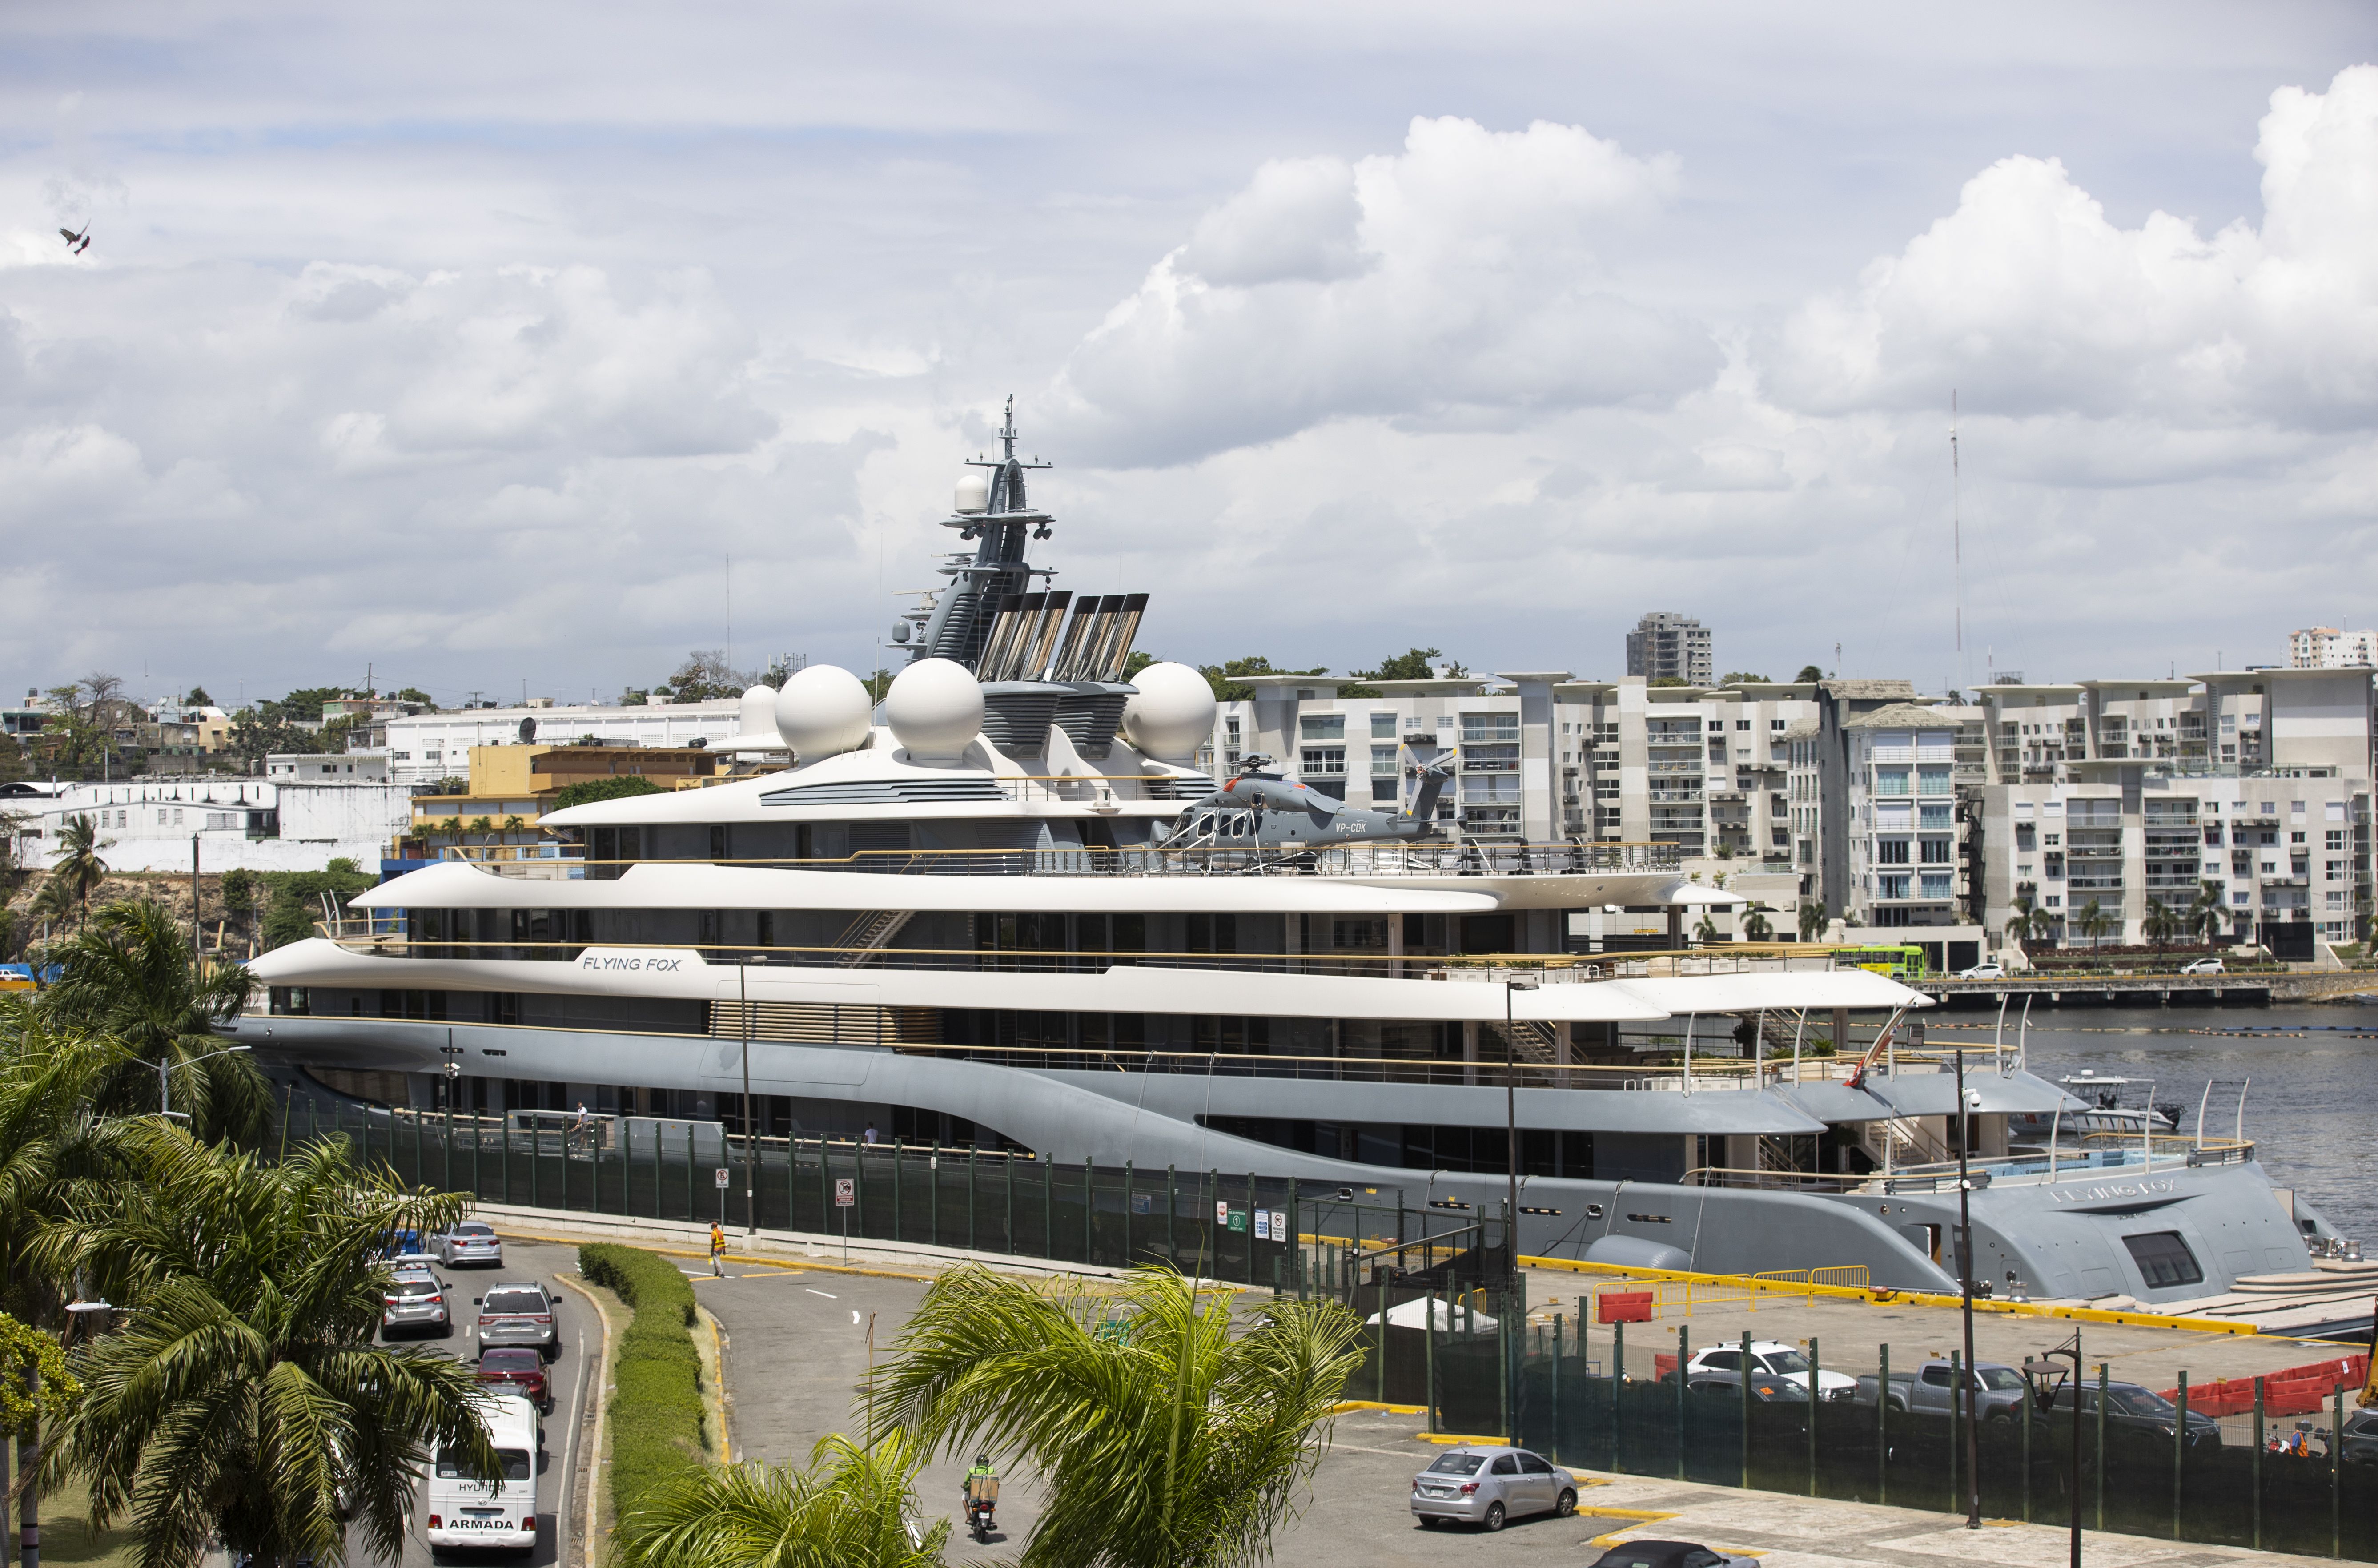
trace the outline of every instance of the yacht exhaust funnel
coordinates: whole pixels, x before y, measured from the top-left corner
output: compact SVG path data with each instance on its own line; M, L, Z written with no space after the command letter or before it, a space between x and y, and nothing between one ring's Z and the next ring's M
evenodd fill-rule
M1053 590L1045 595L1046 602L1028 641L1022 648L1025 657L1011 678L1036 681L1044 679L1062 621L1072 596L1069 590Z
M1050 679L1061 681L1077 680L1086 645L1105 600L1098 596L1086 596L1076 603L1053 662Z
M1109 633L1099 647L1098 663L1091 678L1108 681L1118 681L1123 679L1123 669L1149 597L1140 593L1125 596L1119 613L1114 616Z
M978 664L978 678L984 681L1007 679L1004 672L1015 657L1017 643L1039 611L1042 594L1010 593L1003 599Z

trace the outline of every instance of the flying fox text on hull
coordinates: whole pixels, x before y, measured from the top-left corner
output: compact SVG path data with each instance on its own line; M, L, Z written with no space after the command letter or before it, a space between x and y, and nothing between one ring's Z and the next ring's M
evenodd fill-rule
M1568 911L1728 900L1686 878L1672 846L1480 843L1435 815L1450 756L1402 752L1410 804L1367 812L1264 770L1215 781L1216 698L1201 673L1175 663L1130 668L1146 595L1069 595L1027 556L1054 521L1027 503L1010 409L1000 458L980 460L959 487L946 586L899 622L913 657L878 705L847 671L817 666L748 694L739 755L765 748L788 764L703 788L585 804L544 818L568 840L555 858L438 862L356 899L357 919L257 960L270 1012L235 1026L269 1051L311 1065L408 1073L423 1104L454 1049L470 1102L494 1110L526 1104L736 1121L748 1067L755 1122L767 1133L856 1132L1019 1146L1058 1160L1263 1173L1490 1203L1503 1196L1507 1085L1515 1103L1525 1207L1521 1245L1534 1252L1729 1272L1864 1264L1877 1285L1945 1287L1955 1211L1953 1078L1909 1032L1927 998L1883 977L1808 960L1738 973L1625 978L1567 964ZM2320 1220L2276 1195L2247 1140L2076 1133L2083 1103L2000 1055L1972 1062L1976 1272L2039 1296L2179 1300L2216 1294L2241 1274L2304 1269Z

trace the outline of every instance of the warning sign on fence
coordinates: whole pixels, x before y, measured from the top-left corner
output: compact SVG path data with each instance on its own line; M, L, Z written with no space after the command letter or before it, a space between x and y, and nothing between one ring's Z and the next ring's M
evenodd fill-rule
M1267 1211L1258 1210L1254 1212L1255 1236L1257 1240L1271 1240L1270 1215Z
M729 1186L729 1169L726 1167L718 1167L714 1169L714 1185L717 1189L724 1190Z
M853 1178L836 1178L835 1182L835 1202L836 1207L850 1207L855 1205L855 1184Z

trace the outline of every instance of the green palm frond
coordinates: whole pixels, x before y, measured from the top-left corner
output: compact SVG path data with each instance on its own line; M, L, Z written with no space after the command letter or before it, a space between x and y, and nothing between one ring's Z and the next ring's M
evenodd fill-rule
M909 1431L927 1451L985 1449L1008 1460L1028 1460L1048 1483L1048 1504L1025 1545L1026 1568L1224 1568L1264 1559L1271 1534L1290 1513L1324 1450L1312 1441L1360 1360L1358 1320L1335 1303L1272 1302L1233 1337L1227 1305L1168 1268L1136 1270L1112 1296L1054 1295L978 1268L948 1273L933 1286L871 1389L880 1425Z
M413 1486L434 1446L456 1447L491 1476L498 1464L481 1418L486 1398L470 1368L428 1349L373 1344L386 1276L378 1256L390 1230L442 1226L462 1213L461 1198L407 1190L385 1173L356 1170L342 1140L303 1149L277 1166L246 1153L205 1145L153 1116L112 1120L94 1134L120 1176L70 1185L63 1216L43 1228L30 1251L33 1262L132 1309L123 1328L82 1346L71 1363L85 1385L82 1402L42 1455L43 1485L78 1475L88 1483L95 1526L130 1516L139 1568L186 1564L211 1533L267 1561L332 1559L352 1548L392 1559L402 1546L413 1506Z
M191 1113L199 1136L253 1142L271 1125L272 1103L270 1083L246 1055L216 1055L226 1043L212 1029L238 1014L251 993L251 977L242 965L198 962L192 958L187 932L161 905L138 899L105 905L55 954L65 968L60 980L42 994L42 1005L55 1019L121 1042L133 1060L102 1098L104 1109L119 1112L152 1111L157 1107L157 1065L165 1062L174 1107Z
M621 1568L940 1568L950 1527L947 1519L911 1534L913 1480L923 1454L903 1433L893 1432L864 1447L837 1433L816 1445L808 1469L754 1465L697 1470L659 1493L619 1524L618 1540Z

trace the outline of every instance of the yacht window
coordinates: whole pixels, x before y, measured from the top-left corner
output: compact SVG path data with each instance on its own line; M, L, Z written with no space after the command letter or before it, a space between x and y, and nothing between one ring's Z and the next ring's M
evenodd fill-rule
M2127 1236L2122 1238L2147 1285L2154 1287L2201 1283L2204 1277L2201 1266L2179 1233L2170 1231Z

